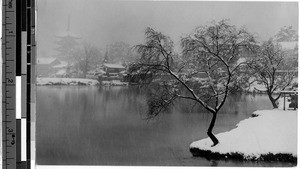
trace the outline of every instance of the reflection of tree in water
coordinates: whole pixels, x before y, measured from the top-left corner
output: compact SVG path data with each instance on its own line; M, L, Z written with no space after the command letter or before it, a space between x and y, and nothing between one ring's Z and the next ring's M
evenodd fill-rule
M223 110L220 111L220 114L224 113L227 114L237 114L241 112L238 112L240 104L243 104L245 101L245 97L240 93L233 93L235 94L231 94L227 99L225 103L228 106L224 106Z
M88 109L92 107L88 107L88 98L86 94L83 94L81 98L83 107L82 106L82 110L79 111L83 113L81 113L81 117L80 119L82 123L84 123L88 122L89 119L91 119L90 111L92 110Z
M146 113L148 108L147 101L149 92L155 90L160 91L155 86L151 88L137 86L123 87L116 86L112 87L98 87L97 90L79 89L77 94L71 93L67 90L64 97L67 103L76 102L76 105L79 105L80 111L86 112L82 114L82 123L90 120L94 121L96 119L101 117L100 121L101 120L109 118L115 118L115 116L123 117L124 119L133 118L146 119L147 115ZM258 109L249 102L253 97L253 96L246 94L231 94L228 98L223 109L220 113L227 118L231 114L242 116L245 114L251 113L252 109L256 110ZM196 116L205 120L209 120L210 116L206 114L207 110L200 106L196 104L192 101L184 99L177 99L174 103L168 110L165 110L163 114L170 116L167 114L192 114L187 116L191 117ZM84 117L87 113L91 113L88 117ZM73 97L76 95L80 95L83 97ZM71 108L75 111L79 111L75 108ZM130 116L136 114L140 116ZM157 122L162 120L165 118L161 118ZM261 99L257 97L253 102L258 99ZM140 122L144 123L143 121Z
M174 102L174 104L173 108L177 109L181 113L197 113L202 114L207 113L207 110L201 106L198 105L194 102L190 100L182 99L178 99L178 100ZM240 94L233 94L229 95L228 99L225 103L226 106L224 106L223 110L219 111L222 113L238 113L238 109L239 105L243 104L247 104L248 103L244 101L247 100L246 96L247 96L246 94L242 94L238 93ZM169 113L173 111L168 111Z
M208 111L204 108L193 101L185 99L179 99L175 101L174 102L171 107L167 108L162 111L163 114L170 113L177 111L181 113L196 113L201 114L208 113ZM235 114L239 113L238 111L240 103L244 104L248 104L244 101L248 98L246 98L245 94L238 93L229 95L228 99L225 103L226 106L224 106L223 110L220 110L221 114L227 113L231 114L235 113ZM147 99L153 97L153 93L156 93L157 95L161 95L161 90L162 86L159 84L155 84L150 86L144 87L147 90L143 90L147 95ZM207 117L207 115L203 115L203 117ZM188 93L184 93L187 94L188 96ZM213 100L210 101L213 102Z
M145 95L138 86L130 87L119 87L113 86L115 87L99 87L98 92L102 94L100 95L101 99L101 104L106 112L114 106L120 107L119 108L121 112L118 113L126 112L129 113L137 113L141 112L141 109L144 109L145 105Z

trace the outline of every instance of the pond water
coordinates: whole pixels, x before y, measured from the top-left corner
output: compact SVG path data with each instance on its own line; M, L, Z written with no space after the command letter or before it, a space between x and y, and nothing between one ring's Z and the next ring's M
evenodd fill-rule
M175 166L293 166L294 164L278 162L262 162L226 160L208 160L204 158L193 157L189 151L189 145L194 141L208 137L206 133L211 117L211 115L197 108L191 109L192 105L185 102L177 102L169 113L165 113L153 120L145 120L145 116L144 112L147 110L145 93L137 87L115 87L57 86L53 87L47 86L37 86L37 138L36 146L37 164L44 165L144 165L160 166L162 165ZM263 109L270 109L271 105L267 97L263 95L250 95L242 94L238 95L230 96L221 111L218 115L215 128L213 133L219 133L233 129L238 122L251 116L253 111Z

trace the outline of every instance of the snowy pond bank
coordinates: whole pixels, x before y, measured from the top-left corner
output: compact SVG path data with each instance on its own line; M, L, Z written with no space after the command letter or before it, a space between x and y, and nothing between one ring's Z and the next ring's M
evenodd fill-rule
M237 124L237 128L233 129L230 131L217 134L216 135L220 142L217 146L211 147L212 141L208 138L193 142L190 146L190 152L195 156L199 156L208 158L227 159L257 160L280 161L297 162L297 111L290 111L292 110L285 111L278 109L274 109L272 110L263 110L255 111L250 118L241 121Z
M86 86L95 86L99 85L106 86L127 86L128 84L129 83L119 81L119 80L104 81L100 82L97 80L93 79L75 78L37 78L37 85L41 86L46 85L62 85L79 86L81 85Z
M37 85L75 85L73 86L80 85L99 85L99 82L97 80L91 79L72 78L37 78Z

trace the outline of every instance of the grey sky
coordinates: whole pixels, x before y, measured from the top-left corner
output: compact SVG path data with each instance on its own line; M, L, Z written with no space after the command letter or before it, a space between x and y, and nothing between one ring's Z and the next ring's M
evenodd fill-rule
M232 24L239 26L245 26L251 33L257 33L262 40L267 39L277 33L281 27L291 25L298 31L298 2L205 2L193 1L189 2L183 1L117 1L90 0L38 0L38 49L50 55L53 54L53 50L56 46L52 42L58 39L54 37L67 29L67 19L69 14L71 19L71 31L80 36L82 40L91 43L100 48L105 48L106 45L119 41L127 42L132 45L143 42L145 28L149 26L170 36L177 43L180 37L191 32L197 26L206 24L213 20L230 19Z

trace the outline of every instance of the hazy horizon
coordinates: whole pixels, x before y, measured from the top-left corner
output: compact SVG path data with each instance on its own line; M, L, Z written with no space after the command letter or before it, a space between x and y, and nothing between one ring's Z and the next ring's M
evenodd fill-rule
M194 1L187 2L183 1L114 1L92 0L37 0L38 11L37 14L38 27L37 32L38 53L45 53L47 56L55 54L55 46L54 41L59 40L55 37L67 30L68 20L68 16L70 16L70 31L81 38L80 42L87 42L92 44L99 48L104 49L106 45L121 41L133 45L144 42L144 31L146 27L151 27L169 36L174 40L175 44L178 44L180 37L190 33L198 26L208 24L213 20L218 21L222 19L230 19L230 23L239 27L243 26L247 28L249 32L257 34L260 40L266 40L277 33L283 26L292 26L298 32L298 2L248 2Z

